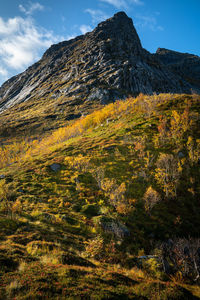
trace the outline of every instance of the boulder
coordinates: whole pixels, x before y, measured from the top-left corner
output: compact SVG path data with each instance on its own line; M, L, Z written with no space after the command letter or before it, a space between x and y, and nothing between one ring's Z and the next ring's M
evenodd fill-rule
M115 219L103 216L100 216L92 219L95 221L93 222L100 226L103 231L108 234L114 235L115 237L120 239L124 239L125 237L130 235L130 233L127 227L123 224L117 220L115 220Z
M61 169L61 165L57 163L52 163L54 164L50 165L51 170L55 172L57 172Z
M178 154L178 158L181 159L185 157L185 154L181 151L179 151Z

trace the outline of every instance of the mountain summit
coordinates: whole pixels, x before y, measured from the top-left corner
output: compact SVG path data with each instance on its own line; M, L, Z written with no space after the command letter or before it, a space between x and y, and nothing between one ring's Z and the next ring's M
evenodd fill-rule
M192 90L200 94L200 57L193 55L180 53L164 49L159 49L156 54L152 54L142 48L141 43L132 20L123 12L119 12L112 17L101 23L92 31L76 38L53 45L46 51L41 59L22 73L10 79L3 84L0 89L0 111L5 112L9 108L13 108L15 112L26 111L32 109L31 115L33 119L38 117L39 114L41 118L62 118L66 120L77 117L81 114L93 109L98 106L120 98L124 98L130 95L134 96L140 93L149 94L166 92L173 93L191 93Z

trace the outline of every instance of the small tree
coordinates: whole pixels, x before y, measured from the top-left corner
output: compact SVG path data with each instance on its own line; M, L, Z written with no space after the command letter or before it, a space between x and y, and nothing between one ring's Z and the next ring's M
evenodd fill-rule
M179 173L177 160L174 158L172 154L166 154L162 153L159 158L157 162L157 167L155 171L155 177L159 184L163 187L166 197L173 196L171 197L176 196L177 192L176 192L180 174Z
M145 206L145 210L149 213L150 213L152 209L160 200L161 199L159 193L150 186L146 191L144 195Z
M189 130L192 124L190 109L190 104L189 102L183 113L179 113L178 111L172 111L171 125L170 129L171 133L171 135L174 139L176 142L176 143L180 141L188 130Z
M158 134L159 132L158 139L159 137L159 142L162 144L168 139L169 135L169 129L167 124L167 120L166 116L160 116L159 119L158 128L157 126L158 130Z
M191 164L197 163L200 156L200 141L198 138L195 142L195 139L193 137L189 136L187 142L187 147L189 159Z

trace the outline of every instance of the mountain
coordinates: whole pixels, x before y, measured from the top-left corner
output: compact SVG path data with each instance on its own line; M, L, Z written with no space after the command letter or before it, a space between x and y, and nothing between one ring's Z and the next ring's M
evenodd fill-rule
M193 55L180 53L160 48L155 55L143 49L139 38L132 21L124 12L119 12L109 19L101 23L91 32L68 41L53 45L46 51L41 59L22 73L6 81L0 88L0 111L5 113L0 117L1 127L12 127L13 117L15 114L15 121L18 128L33 126L30 128L41 127L46 123L46 130L51 129L54 120L60 120L60 126L68 120L77 118L105 104L116 100L125 98L130 95L161 93L190 93L194 91L200 94L200 57Z
M200 299L200 242L199 238L200 224L200 104L200 96L197 92L199 84L199 57L163 49L152 55L143 49L132 22L124 13L118 13L112 18L102 23L92 32L73 40L54 45L46 52L40 61L21 74L10 79L1 87L0 142L0 299L103 299L177 300ZM119 97L123 98L130 94L138 94L141 89L139 96L114 101ZM158 93L165 90L169 93ZM185 92L192 94L179 94Z

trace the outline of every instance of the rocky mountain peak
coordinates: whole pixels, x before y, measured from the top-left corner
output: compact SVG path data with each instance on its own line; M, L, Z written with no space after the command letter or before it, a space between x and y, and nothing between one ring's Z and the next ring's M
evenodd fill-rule
M119 12L115 14L114 15L114 16L102 22L97 26L96 30L97 32L100 28L102 30L114 32L115 30L126 31L130 31L134 30L134 28L132 19L127 16L125 12Z
M115 30L125 31L130 31L135 30L134 28L132 19L127 16L125 12L122 11L115 14L114 15L114 16L102 22L96 27L96 31L100 30L109 31L114 33Z
M39 61L30 67L24 72L12 78L3 84L0 90L0 112L3 112L12 107L18 107L19 112L22 106L25 111L34 106L32 116L38 117L38 110L46 119L46 115L51 113L51 118L61 118L68 120L77 117L94 109L109 102L124 98L130 95L161 93L191 93L192 90L200 94L200 58L194 55L181 53L161 48L159 48L156 54L152 54L143 49L132 20L123 12L119 12L112 17L99 24L93 31L77 37L68 41L64 41L50 47Z
M133 23L132 19L127 16L125 12L118 12L112 17L103 22L102 22L96 27L92 33L92 35L95 39L96 40L101 40L110 39L113 41L112 46L113 47L115 46L120 48L121 49L125 48L131 51L136 55L138 55L142 52L142 48L140 40Z

